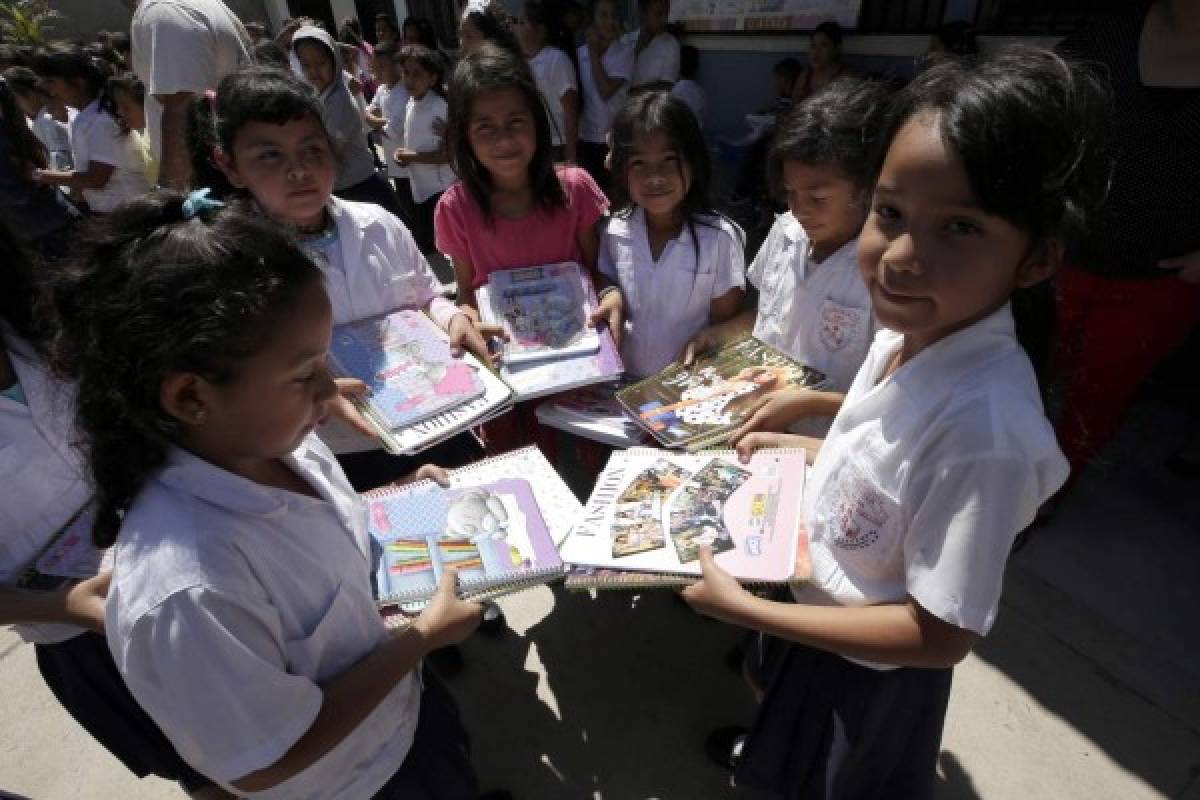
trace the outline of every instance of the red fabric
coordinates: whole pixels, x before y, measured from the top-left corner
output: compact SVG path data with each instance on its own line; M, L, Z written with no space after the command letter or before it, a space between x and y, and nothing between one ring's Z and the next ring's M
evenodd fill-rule
M1058 330L1055 358L1055 378L1065 384L1065 396L1057 430L1059 442L1072 467L1072 479L1115 435L1140 385L1152 371L1176 346L1180 345L1200 319L1200 284L1190 284L1173 277L1151 280L1123 280L1101 277L1069 265L1057 274L1058 308Z

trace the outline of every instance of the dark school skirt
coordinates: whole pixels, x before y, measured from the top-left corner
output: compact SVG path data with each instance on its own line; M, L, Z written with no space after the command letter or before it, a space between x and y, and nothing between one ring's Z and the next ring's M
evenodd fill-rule
M399 770L374 796L374 800L475 800L478 794L478 781L470 760L470 739L461 722L458 708L448 689L426 668L422 676L423 688L418 722L412 746Z
M116 667L104 636L88 631L61 643L35 645L37 664L44 680L60 703L82 727L139 778L152 774L178 783L189 793L214 784L185 763L162 732L131 695Z
M901 798L919 800L933 797L936 767L953 670L909 668L881 671L857 665L835 654L761 634L746 654L746 671L752 681L766 690L735 771L736 784L769 790L788 800L865 800Z
M483 446L471 433L463 432L431 448L412 456L398 456L381 449L357 453L336 455L337 459L355 491L362 492L388 484L406 476L425 464L435 464L448 469L462 466L480 459L484 456Z

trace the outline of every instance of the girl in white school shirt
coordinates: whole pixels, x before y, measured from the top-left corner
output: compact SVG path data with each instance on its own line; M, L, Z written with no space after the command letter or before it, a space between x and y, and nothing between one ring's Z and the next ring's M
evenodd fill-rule
M580 102L578 68L575 58L575 46L570 32L562 18L561 11L552 3L539 0L530 0L523 5L523 11L516 28L518 40L550 116L556 161L576 162L579 127Z
M116 668L104 637L104 606L110 578L105 564L99 576L46 590L19 589L13 584L36 558L70 526L77 525L87 534L92 495L77 449L73 448L74 387L55 376L47 364L53 327L45 323L46 315L38 309L40 288L36 269L6 223L0 223L0 624L12 625L17 635L34 646L38 668L47 686L71 716L139 778L151 774L176 782L192 796L211 796L212 782L188 766L131 695Z
M768 155L768 173L773 184L785 196L790 210L779 216L747 272L749 280L758 290L758 307L747 309L724 324L705 329L690 344L684 360L748 332L826 375L829 384L822 390L788 388L771 393L731 437L733 444L752 431L788 431L823 437L864 360L875 331L870 294L860 274L856 256L858 237L869 208L872 148L881 131L886 92L876 83L847 77L809 99L782 122Z
M614 119L612 163L617 211L607 224L600 246L599 270L617 285L602 292L601 304L593 319L624 319L619 345L627 373L638 378L654 374L681 356L687 343L704 327L725 322L738 312L744 295L744 237L737 225L712 209L709 197L711 165L700 127L688 106L665 91L648 91L632 97Z
M456 599L452 572L431 604L403 634L390 635L379 615L371 590L372 559L364 505L313 430L329 410L336 391L326 365L333 318L321 271L278 225L228 206L213 210L175 193L160 193L126 204L95 232L56 291L65 366L77 377L77 423L96 500L94 535L98 545L116 544L105 621L109 647L129 690L192 767L237 796L269 798L476 798L465 736L450 698L418 665L432 648L460 641L478 626L482 607Z
M804 441L818 449L803 501L812 562L811 580L787 603L750 595L702 553L703 579L682 594L700 612L762 633L746 660L747 677L763 695L759 711L735 761L736 781L791 798L931 798L952 669L995 622L1006 559L1015 537L1067 478L1068 466L1043 411L1034 372L1017 339L1010 297L1050 277L1062 259L1065 240L1104 199L1111 163L1107 156L1108 98L1102 82L1046 51L1019 48L978 65L947 61L921 74L896 97L882 140L886 148L858 249L860 268L882 327L823 444L781 434L751 434L738 449ZM722 730L709 739L713 755L729 759L734 735Z

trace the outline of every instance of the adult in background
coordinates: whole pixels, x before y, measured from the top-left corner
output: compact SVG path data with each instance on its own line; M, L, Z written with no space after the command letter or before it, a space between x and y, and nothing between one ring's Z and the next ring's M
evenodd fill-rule
M224 76L251 62L249 37L237 16L220 0L124 0L135 9L131 26L132 68L146 87L147 132L153 152L159 163L159 185L182 190L189 186L190 162L186 146L186 126L189 106L194 95L215 87Z
M815 28L810 39L809 64L795 81L793 89L793 103L797 104L828 85L838 78L852 73L850 69L841 59L844 31L836 21L825 21Z
M1115 434L1141 383L1160 362L1187 337L1200 319L1200 0L1143 0L1094 17L1059 46L1063 54L1106 66L1114 91L1117 153L1109 200L1080 246L1057 276L1059 317L1056 368L1065 390L1057 434L1075 477Z
M630 87L665 81L672 84L679 79L680 59L680 46L678 40L666 30L670 11L670 0L638 0L639 29L626 35L625 41L633 43L636 58L634 72L630 82Z

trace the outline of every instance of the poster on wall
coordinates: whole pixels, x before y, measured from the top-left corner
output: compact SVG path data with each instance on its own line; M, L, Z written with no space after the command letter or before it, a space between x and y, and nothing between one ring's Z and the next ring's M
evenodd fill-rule
M811 30L824 21L834 20L847 29L857 26L863 0L672 0L671 21L681 23L687 32L761 32Z

